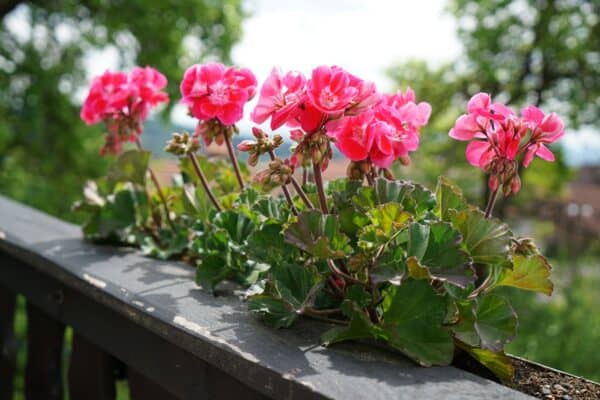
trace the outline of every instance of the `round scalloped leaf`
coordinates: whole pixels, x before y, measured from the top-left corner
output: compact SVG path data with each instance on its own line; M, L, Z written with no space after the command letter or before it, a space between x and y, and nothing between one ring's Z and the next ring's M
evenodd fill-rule
M509 343L513 339L516 334L518 323L516 314L509 302L505 299L496 295L487 295L480 299L475 309L475 317L474 328L481 340L481 347L496 352L502 350L505 344Z
M510 286L525 290L543 293L549 296L552 294L554 285L550 279L551 267L546 258L540 255L525 256L517 254L513 256L513 269L505 268L501 270L496 285L501 286Z
M439 176L436 191L436 195L437 205L435 209L435 212L438 217L445 221L449 220L449 211L451 210L460 211L464 209L468 206L461 189L446 178L442 176Z
M290 304L283 300L266 295L257 295L249 298L248 301L248 307L250 312L256 314L267 324L275 328L289 327L296 319L298 315Z
M409 280L404 282L399 286L391 286L384 292L383 313L383 323L382 328L386 335L388 343L423 366L440 365L447 365L452 361L454 349L453 341L449 331L442 326L447 310L446 298L438 295L426 281L418 280Z

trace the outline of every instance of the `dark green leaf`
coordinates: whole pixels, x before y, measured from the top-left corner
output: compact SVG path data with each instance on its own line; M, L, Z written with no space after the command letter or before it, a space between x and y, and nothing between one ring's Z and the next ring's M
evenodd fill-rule
M323 259L344 257L352 252L352 248L348 244L349 240L347 236L341 233L337 216L331 215L324 215L315 210L301 212L298 217L298 221L289 225L288 229L284 233L284 237L287 242L296 246L312 255Z
M487 295L480 299L475 311L475 329L481 340L481 347L493 351L501 351L505 344L509 343L515 336L517 327L517 317L515 312L507 300L497 295Z
M298 315L288 303L282 300L266 295L257 295L249 298L248 301L249 312L256 314L267 324L275 328L289 327L296 319Z
M447 306L445 298L438 295L427 282L418 280L409 280L404 282L399 286L389 286L384 293L383 311L383 329L388 337L389 344L396 348L423 366L438 365L447 365L451 362L453 357L454 347L451 335L442 325L446 315Z
M438 184L436 190L437 205L435 210L438 217L445 221L449 220L448 210L453 210L460 211L466 208L467 204L463 196L461 189L446 178L441 175L438 179Z
M485 264L509 264L508 259L510 244L511 233L507 225L496 219L486 218L483 212L473 207L458 212L451 209L448 214L454 228L462 234L464 246L471 256L474 263Z

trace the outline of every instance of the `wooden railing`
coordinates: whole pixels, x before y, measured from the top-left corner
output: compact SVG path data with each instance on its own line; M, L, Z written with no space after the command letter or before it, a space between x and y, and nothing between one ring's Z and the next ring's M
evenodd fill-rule
M27 362L25 381L26 399L63 399L62 345L65 326L71 326L74 331L67 384L71 399L115 399L115 378L127 378L132 399L266 399L437 399L526 398L522 394L454 367L422 368L391 352L357 344L346 344L327 349L318 346L320 333L325 327L314 321L300 321L293 329L273 330L256 321L247 311L235 288L216 297L196 286L193 280L193 268L182 263L158 261L144 257L134 250L93 245L82 240L79 228L4 198L0 197L0 342L2 349L0 364L0 400L11 399L16 349L12 325L16 294L23 294L27 300Z

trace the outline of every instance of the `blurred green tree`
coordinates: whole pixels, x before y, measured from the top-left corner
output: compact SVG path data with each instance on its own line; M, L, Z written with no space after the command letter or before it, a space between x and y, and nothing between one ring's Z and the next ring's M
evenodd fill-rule
M169 91L173 99L177 98L177 84L185 67L206 58L216 58L228 62L232 45L241 38L241 23L245 15L240 0L142 0L120 1L87 0L83 1L63 0L26 1L8 0L0 3L0 192L68 220L78 220L70 211L70 205L78 196L84 181L102 174L107 163L97 155L102 139L99 127L85 127L79 119L79 108L76 98L86 82L86 69L91 51L110 47L118 51L121 67L128 68L135 64L152 65L162 71L169 80Z
M575 128L583 124L600 126L600 27L600 2L588 0L450 0L448 9L457 19L458 35L464 47L464 54L453 62L434 68L421 61L412 61L390 69L389 73L399 86L411 85L419 97L432 103L433 113L429 130L424 132L422 150L428 156L415 157L415 172L430 180L434 168L439 171L441 165L446 173L468 184L468 195L475 195L484 185L471 168L464 167L464 144L441 139L448 131L456 117L463 112L466 102L471 95L480 91L491 93L495 99L519 107L527 103L534 104L555 112L568 119L569 126ZM560 156L558 162L551 164L538 162L535 168L543 170L543 179L535 181L547 190L538 189L535 196L553 196L560 190L561 185L570 175ZM532 180L534 174L527 172L525 180ZM519 195L519 201L525 200L529 195Z

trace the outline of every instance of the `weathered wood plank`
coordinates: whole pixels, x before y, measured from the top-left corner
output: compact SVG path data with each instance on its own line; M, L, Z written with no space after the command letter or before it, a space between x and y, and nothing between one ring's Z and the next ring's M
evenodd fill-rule
M14 334L14 320L16 301L16 295L4 287L0 286L0 400L12 400L13 396L13 380L14 380L17 345Z
M325 325L303 320L289 330L272 330L255 320L235 293L217 298L198 288L192 280L193 270L185 264L148 259L133 251L92 245L82 241L78 228L29 209L16 203L0 198L0 229L6 233L6 240L0 242L0 251L27 263L30 268L14 269L9 262L0 265L7 273L0 273L0 281L22 290L32 298L40 298L32 289L31 279L38 278L44 292L57 283L64 287L65 301L57 315L70 324L77 324L80 332L101 347L182 398L212 398L235 383L255 397L260 393L272 398L322 399L327 398L353 399L474 398L528 398L522 394L455 368L422 368L391 352L355 345L342 345L326 350L316 344ZM136 337L134 341L107 340L111 337Z
M144 375L140 373L130 366L127 371L129 390L131 400L177 400L178 398L167 391L160 385L149 379Z
M41 309L28 301L27 308L27 363L25 379L25 395L27 400L63 400L62 370L62 353L65 325L52 318Z
M116 395L114 374L115 360L108 354L76 332L73 333L72 350L69 369L69 390L70 398L77 399L100 400L114 400ZM115 336L114 340L122 340Z

